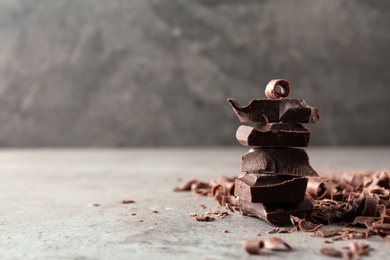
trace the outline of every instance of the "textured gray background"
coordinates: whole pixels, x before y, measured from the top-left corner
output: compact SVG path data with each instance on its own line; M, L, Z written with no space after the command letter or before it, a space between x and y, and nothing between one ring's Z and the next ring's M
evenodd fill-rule
M312 145L389 145L390 50L390 1L240 1L236 0L116 1L69 0L65 1L41 0L30 1L0 0L0 146L116 146L187 145L236 145L235 132L239 122L226 101L229 96L244 104L257 97L264 97L264 87L271 78L284 78L290 80L292 87L291 97L303 98L311 105L319 107L322 118L321 124L313 127Z

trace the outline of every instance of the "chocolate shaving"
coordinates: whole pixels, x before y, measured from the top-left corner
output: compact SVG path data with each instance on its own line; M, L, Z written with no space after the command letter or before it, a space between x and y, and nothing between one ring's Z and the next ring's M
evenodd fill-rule
M277 237L272 237L267 240L264 241L264 248L272 250L286 250L290 251L292 250L291 246L282 240L281 238ZM283 246L283 249L280 249L280 246Z
M320 229L316 231L312 234L315 236L327 238L328 237L333 237L340 234L340 230L338 229Z
M332 247L325 247L320 250L321 254L332 257L342 257L342 252Z
M127 204L134 203L136 202L133 200L120 200L119 203L123 204Z
M282 233L291 233L297 231L297 228L295 227L291 228L275 228L267 231L267 234Z

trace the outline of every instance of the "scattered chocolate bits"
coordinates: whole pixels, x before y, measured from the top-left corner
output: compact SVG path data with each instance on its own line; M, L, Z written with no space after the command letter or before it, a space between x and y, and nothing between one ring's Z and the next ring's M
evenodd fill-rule
M325 247L320 250L321 254L333 257L337 257L349 260L356 259L360 259L360 256L368 256L370 251L373 250L368 244L360 244L355 241L353 241L347 246L342 248L346 250L347 251L341 251L336 249L332 247Z
M97 203L92 203L94 204L89 204L88 207L96 207L101 206L101 205Z
M129 214L133 216L138 215L134 212L130 212Z
M134 203L136 202L133 200L119 200L119 203L123 204L127 204Z
M328 238L323 242L330 243L337 241L355 239L363 239L375 235L382 237L384 241L390 242L390 199L389 173L385 172L378 173L372 172L353 173L344 174L342 178L330 177L309 177L308 184L308 189L306 195L314 206L312 214L304 217L295 217L285 216L293 224L292 228L277 227L268 231L267 234L282 233L291 233L299 230L305 232L311 232L313 236ZM239 203L239 199L233 195L233 190L236 176L231 178L223 176L217 181L212 180L207 184L208 191L204 193L200 193L193 190L196 194L212 196L219 204L224 206L231 211L245 215L245 204ZM198 216L194 212L191 216L195 218L199 221L211 221L211 215L214 214L218 218L224 218L229 214L216 211L212 211L207 214ZM268 214L275 214L279 217L292 211L287 212L283 209L273 208L268 210ZM332 223L341 223L345 228L327 229L322 226ZM190 183L205 183L191 178ZM364 228L361 230L353 227Z
M229 230L223 230L223 233L229 233Z
M152 210L152 213L158 213L158 211L156 210Z

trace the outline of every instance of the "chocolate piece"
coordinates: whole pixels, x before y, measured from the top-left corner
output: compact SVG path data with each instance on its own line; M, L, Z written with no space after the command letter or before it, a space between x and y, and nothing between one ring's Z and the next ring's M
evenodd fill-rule
M277 100L263 99L254 99L247 106L242 106L234 99L228 99L228 101L241 122L252 122L273 123L277 123L281 122L286 123L319 123L319 113L317 108L308 106L304 100L294 99L281 99Z
M251 202L274 203L298 203L304 200L307 182L307 178L301 177L295 177L283 175L265 175L250 173L236 179L235 190L234 194L244 200Z
M244 172L257 173L278 174L296 176L318 176L317 172L311 167L309 163L309 159L304 149L288 148L253 148L247 153L241 156L241 171Z
M274 79L276 80L271 80L267 85L265 91L265 95L270 99L278 99L285 98L289 95L290 91L290 86L288 81L283 79ZM278 91L278 87L280 87L281 91Z
M241 214L250 216L254 216L262 219L274 225L279 226L291 226L290 215L305 219L309 218L313 210L313 204L309 200L305 199L303 202L295 204L272 204L254 203L240 199L238 199L238 205L241 210Z
M306 128L299 124L271 123L270 124L258 125L254 127L243 125L239 127L236 133L236 137L240 144L247 146L255 146L278 147L306 147L309 145L310 135L310 130Z

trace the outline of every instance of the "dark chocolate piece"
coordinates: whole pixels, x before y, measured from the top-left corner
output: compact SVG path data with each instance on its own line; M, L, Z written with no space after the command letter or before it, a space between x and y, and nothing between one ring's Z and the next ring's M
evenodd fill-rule
M236 137L240 144L247 146L255 146L278 147L306 147L309 145L310 137L310 130L306 128L299 124L271 123L270 124L260 125L254 127L243 125L239 127L236 133Z
M261 173L274 174L279 174L295 176L318 176L317 172L311 167L309 163L309 159L307 154L304 149L288 148L253 148L247 153L241 156L241 172Z
M275 123L283 122L286 123L319 123L319 114L318 109L307 105L305 101L300 99L280 99L276 100L266 99L254 99L247 106L242 106L234 99L227 99L241 122L252 122Z
M304 177L295 177L283 175L265 175L250 173L236 179L234 194L240 198L249 202L276 203L298 203L304 200L305 193L308 179Z
M299 218L305 219L309 218L313 210L313 205L310 201L306 199L302 202L297 204L272 204L254 203L240 199L239 198L238 204L241 210L241 214L245 215L258 217L274 225L279 226L288 226L292 225L290 218L290 214Z

